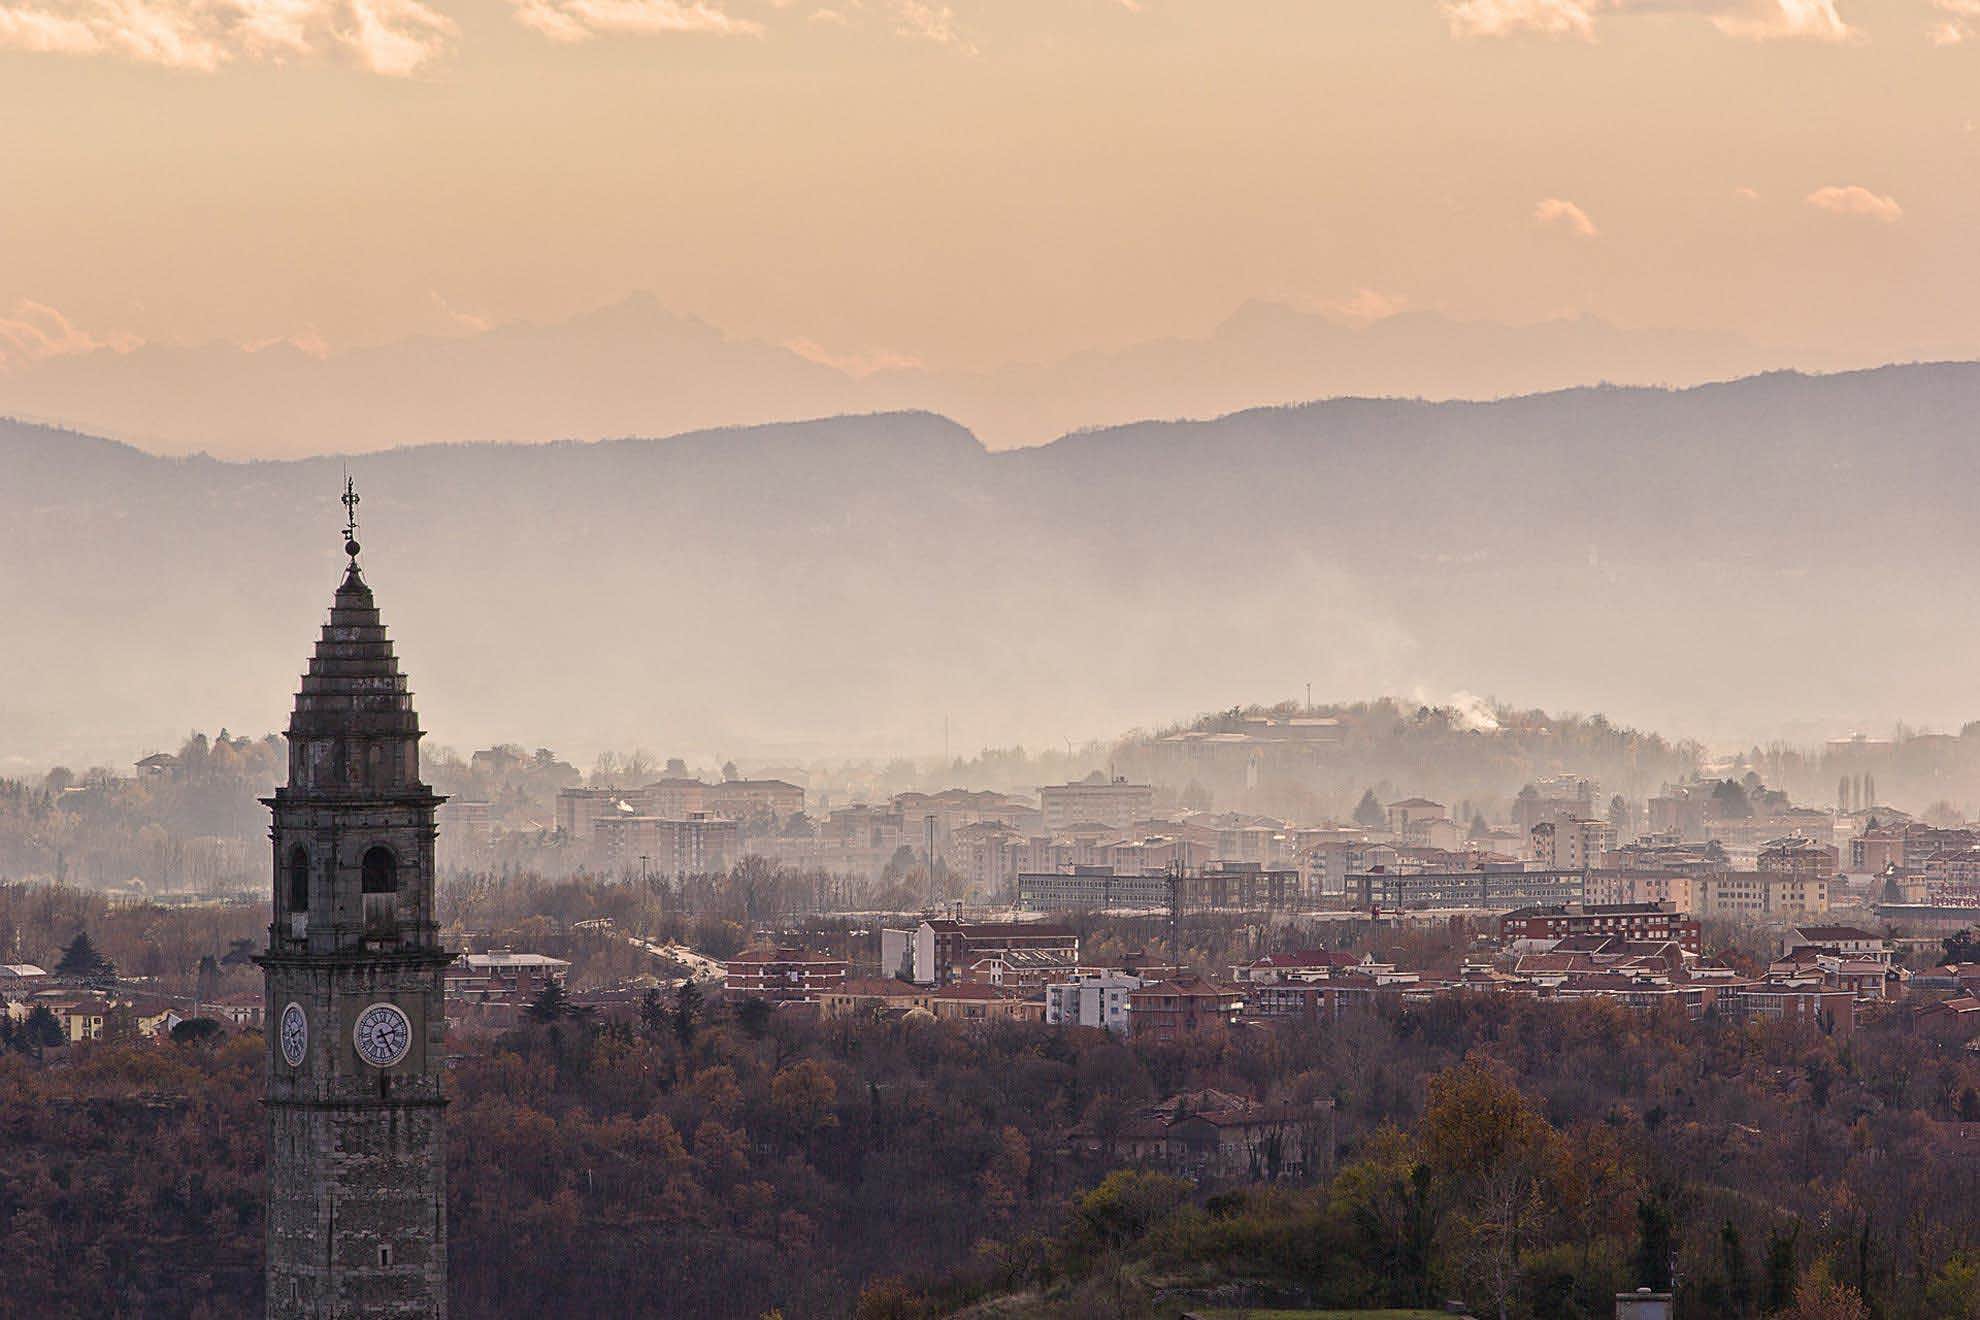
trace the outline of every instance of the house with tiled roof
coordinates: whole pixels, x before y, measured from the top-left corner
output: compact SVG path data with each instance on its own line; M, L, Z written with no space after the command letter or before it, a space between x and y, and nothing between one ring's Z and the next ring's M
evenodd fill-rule
M894 1017L920 1015L937 1020L964 1022L1013 1021L1043 1021L1045 1002L986 984L955 984L943 986L920 986L894 978L853 978L819 992L817 1000L821 1017L857 1016Z
M1330 1170L1333 1145L1332 1102L1323 1099L1307 1104L1268 1104L1220 1090L1206 1089L1171 1096L1161 1102L1124 1115L1096 1114L1070 1131L1067 1142L1076 1155L1107 1159L1122 1159L1193 1179L1263 1181L1323 1176Z

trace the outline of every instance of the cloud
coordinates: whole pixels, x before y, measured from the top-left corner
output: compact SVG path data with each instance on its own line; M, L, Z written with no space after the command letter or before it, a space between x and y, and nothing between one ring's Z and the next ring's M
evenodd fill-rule
M1761 194L1755 187L1743 185L1734 189L1735 195L1743 200L1751 202L1760 200Z
M1972 38L1980 24L1980 0L1933 0L1934 8L1947 16L1945 20L1932 28L1928 34L1935 45L1951 45L1960 44Z
M413 74L445 51L459 30L452 20L418 0L28 0L25 4L0 2L0 48L82 56L107 56L176 69L210 73L232 63L281 63L326 57L343 58L372 73L397 77Z
M894 0L893 7L896 19L896 31L901 35L928 41L953 48L964 54L973 55L978 53L977 47L959 29L953 9L947 4L930 3L926 0Z
M755 20L735 17L710 0L513 0L516 20L553 40L566 43L580 42L602 34L646 34L691 33L727 36L761 36L765 27Z
M1715 14L1710 21L1728 35L1756 40L1800 39L1834 43L1856 40L1859 34L1844 21L1838 9L1838 0L1748 0L1750 2L1726 6L1727 12Z
M1804 199L1806 204L1815 208L1837 214L1870 217L1887 224L1895 222L1902 218L1903 210L1897 201L1889 195L1879 194L1857 185L1837 186L1832 185L1816 189Z
M1398 315L1406 309L1409 301L1406 296L1388 294L1363 286L1350 298L1323 304L1321 310L1325 315L1351 325L1364 326Z
M1575 36L1589 41L1594 38L1594 10L1604 5L1604 0L1446 0L1444 10L1453 35L1462 38L1507 36L1520 32L1533 32L1551 36Z
M15 303L10 313L0 316L0 369L33 364L50 358L82 354L104 349L125 353L139 346L141 340L130 334L95 335L76 326L58 309L22 298Z
M923 364L920 358L886 349L875 349L851 352L835 352L809 339L797 338L785 342L784 347L808 361L834 369L854 378L863 378L880 372L919 369Z
M1833 42L1853 40L1858 35L1841 17L1838 0L1442 0L1442 8L1453 36L1460 38L1506 37L1522 33L1595 41L1598 21L1603 16L1681 12L1703 17L1725 35L1752 40L1800 39Z
M1593 239L1600 233L1586 212L1577 204L1561 198L1546 198L1536 204L1532 214L1534 221L1541 226L1563 228L1579 239Z
M485 333L494 327L494 322L488 317L454 307L438 290L429 290L430 299L451 330L469 335Z

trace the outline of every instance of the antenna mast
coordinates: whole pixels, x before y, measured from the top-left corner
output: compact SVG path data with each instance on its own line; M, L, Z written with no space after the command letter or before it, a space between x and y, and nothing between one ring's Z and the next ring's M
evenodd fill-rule
M1180 943L1184 869L1181 851L1182 844L1179 839L1177 855L1171 864L1168 882L1168 931L1171 959L1176 968L1180 969L1182 965Z

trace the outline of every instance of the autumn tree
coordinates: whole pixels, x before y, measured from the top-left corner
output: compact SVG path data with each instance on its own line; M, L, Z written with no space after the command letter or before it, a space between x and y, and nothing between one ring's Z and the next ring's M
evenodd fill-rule
M1465 1274L1487 1289L1502 1320L1507 1316L1519 1281L1522 1251L1532 1227L1547 1212L1541 1189L1555 1133L1502 1066L1475 1055L1430 1079L1420 1134L1426 1165L1460 1207L1454 1221Z

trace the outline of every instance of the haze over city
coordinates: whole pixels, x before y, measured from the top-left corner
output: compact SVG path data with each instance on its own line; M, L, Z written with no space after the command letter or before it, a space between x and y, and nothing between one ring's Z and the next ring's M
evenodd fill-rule
M293 1320L656 1316L700 1320L1972 1320L1980 1315L1980 611L1960 588L1979 556L1980 0L0 0L0 1252L0 1314Z

